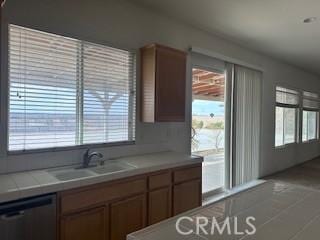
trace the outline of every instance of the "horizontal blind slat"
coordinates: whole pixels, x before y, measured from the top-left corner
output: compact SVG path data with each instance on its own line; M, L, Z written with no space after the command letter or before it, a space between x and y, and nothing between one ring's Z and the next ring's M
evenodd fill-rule
M134 55L128 51L81 41L74 39L17 26L9 25L9 74L10 78L9 129L9 150L18 150L39 149L53 147L73 146L77 144L123 142L134 140L135 130L134 121L135 103L134 90L135 84ZM79 112L78 104L83 104L82 113ZM79 121L78 114L83 114L83 120ZM82 136L83 142L79 142L78 136ZM79 123L84 131L79 132Z

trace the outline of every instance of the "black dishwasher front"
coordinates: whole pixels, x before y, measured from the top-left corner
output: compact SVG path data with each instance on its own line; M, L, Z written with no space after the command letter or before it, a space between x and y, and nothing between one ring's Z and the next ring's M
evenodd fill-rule
M16 201L3 204L0 204L0 240L56 240L56 196L53 194L43 196Z

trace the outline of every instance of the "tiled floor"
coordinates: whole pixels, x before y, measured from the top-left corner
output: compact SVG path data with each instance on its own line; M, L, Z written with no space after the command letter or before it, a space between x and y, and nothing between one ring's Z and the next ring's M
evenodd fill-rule
M202 231L197 234L195 222L185 221L181 223L181 227L185 230L193 230L192 235L184 236L177 233L175 226L178 218L173 218L169 220L148 228L132 235L128 239L140 240L172 239L181 240L185 239L230 240L316 240L320 239L320 158L269 177L268 182L215 203L188 212L183 214L194 219L199 216L209 217L209 224L204 227L208 234ZM222 234L216 232L211 235L212 217L215 217L221 226L228 217L230 221L231 229L237 228L237 232L244 232L244 234L234 234L234 230L230 236L225 230ZM257 230L254 235L246 234L244 230L247 226L245 220L249 215L255 218L254 225Z
M300 165L291 168L273 175L267 177L264 179L270 180L274 180L280 182L291 184L293 184L320 190L320 158L319 158L312 160Z
M183 230L193 230L193 234L185 236L178 234L175 228L177 219L178 218L174 218L157 225L148 228L131 236L127 239L144 240L170 239L183 240L185 239L230 240L314 240L319 239L320 233L320 191L292 185L277 183L270 181L255 188L246 191L224 200L186 213L185 215L194 219L199 216L204 217L208 217L209 223L204 227L205 231L201 231L197 235L195 222L185 221L181 222L181 226ZM228 216L229 217L231 228L231 235L226 230L221 234L217 232L211 234L212 224L209 224L213 216L221 226ZM253 236L245 233L247 227L246 222L246 218L252 216L255 218L254 224L257 230ZM237 232L243 234L235 234L234 228L237 228Z

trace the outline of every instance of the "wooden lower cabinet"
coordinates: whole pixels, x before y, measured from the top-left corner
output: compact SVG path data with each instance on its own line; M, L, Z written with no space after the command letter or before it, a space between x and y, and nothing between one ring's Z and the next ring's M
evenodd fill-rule
M188 167L172 169L119 180L112 182L99 184L76 189L67 190L58 194L59 235L59 240L126 240L127 234L164 220L173 216L201 205L201 164Z
M173 187L173 215L176 215L194 208L201 206L201 191L202 193L201 184L201 180L193 180L191 181L178 184Z
M141 229L146 226L146 194L141 195L130 198L120 201L118 201L110 206L110 240L126 240L126 235L133 232Z
M172 213L172 207L171 187L165 187L167 188L163 188L149 192L148 205L148 225L151 225L171 217Z
M106 235L108 231L107 228L108 216L106 207L100 207L96 208L65 216L62 217L60 225L60 240L106 240Z

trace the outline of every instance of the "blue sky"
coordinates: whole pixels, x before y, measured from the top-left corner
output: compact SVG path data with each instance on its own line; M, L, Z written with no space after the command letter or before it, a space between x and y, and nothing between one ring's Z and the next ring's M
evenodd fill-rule
M193 115L209 116L212 112L215 116L223 116L224 114L224 103L222 102L213 101L201 100L194 100L192 104L192 111Z

